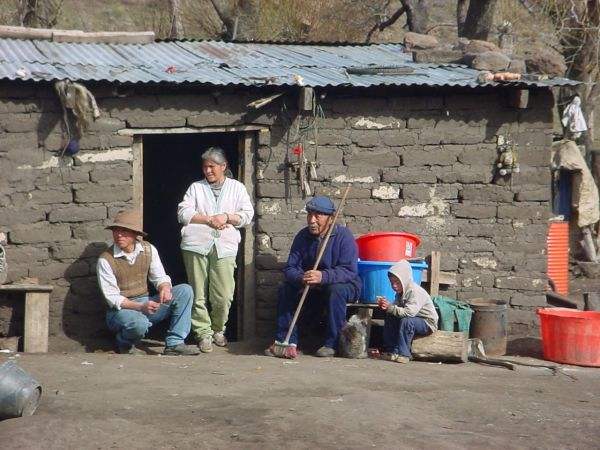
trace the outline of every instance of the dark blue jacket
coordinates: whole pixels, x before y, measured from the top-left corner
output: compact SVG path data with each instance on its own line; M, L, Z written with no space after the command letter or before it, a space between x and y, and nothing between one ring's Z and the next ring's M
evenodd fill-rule
M358 275L357 261L358 257L358 249L354 237L348 228L341 225L336 225L332 232L326 248L317 270L322 271L322 285L337 283L352 283L357 289L356 295L359 296L362 283ZM307 226L295 236L284 271L286 281L298 286L302 285L302 278L305 271L312 269L316 259L321 238L310 234Z

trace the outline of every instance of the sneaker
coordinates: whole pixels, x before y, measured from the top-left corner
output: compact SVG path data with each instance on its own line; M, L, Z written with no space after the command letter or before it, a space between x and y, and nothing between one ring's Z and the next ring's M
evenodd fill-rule
M381 359L402 364L410 362L410 358L409 358L405 356L394 353L384 353L381 355Z
M220 347L224 347L227 346L228 342L224 334L224 332L220 331L222 332L215 332L213 336L213 342L216 346Z
M332 347L322 346L316 351L315 356L320 357L332 357L335 355L335 351Z
M174 356L194 356L199 354L200 352L197 347L193 346L189 346L182 343L174 346L169 346L164 348L163 355Z
M209 353L213 351L212 342L212 336L205 336L201 338L198 344L198 346L201 352L205 353Z
M117 349L117 353L130 355L137 356L147 355L148 354L144 351L134 346L124 347L126 346L118 346Z

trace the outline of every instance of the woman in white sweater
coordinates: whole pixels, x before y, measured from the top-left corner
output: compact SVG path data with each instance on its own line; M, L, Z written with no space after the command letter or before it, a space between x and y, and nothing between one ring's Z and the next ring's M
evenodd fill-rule
M231 177L224 151L217 147L211 147L202 154L202 168L205 178L192 184L187 190L182 201L178 206L178 219L182 227L181 249L188 279L194 290L194 306L192 310L192 331L197 339L200 350L206 353L212 351L212 342L219 346L228 345L224 333L235 288L234 272L238 247L241 237L238 229L247 225L251 222L254 212L251 200L244 185ZM207 299L210 303L210 314L207 308Z

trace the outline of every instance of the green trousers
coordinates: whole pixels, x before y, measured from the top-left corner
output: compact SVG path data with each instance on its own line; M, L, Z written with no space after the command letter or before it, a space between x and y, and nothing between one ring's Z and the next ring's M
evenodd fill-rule
M190 251L182 250L183 259L186 270L188 281L194 290L194 304L192 308L191 320L192 332L197 339L213 335L213 332L223 332L228 319L229 311L233 298L235 286L234 271L236 267L236 257L218 258L214 245L208 255L203 255ZM211 309L210 314L206 305L209 300Z

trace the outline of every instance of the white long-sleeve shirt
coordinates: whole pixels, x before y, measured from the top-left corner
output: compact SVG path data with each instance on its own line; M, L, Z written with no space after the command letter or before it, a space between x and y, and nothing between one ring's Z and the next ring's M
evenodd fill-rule
M214 245L216 249L218 258L236 256L241 236L238 229L247 225L251 222L254 215L254 211L250 197L244 185L238 181L227 177L216 200L208 182L204 180L193 183L186 192L182 201L178 206L178 222L183 225L181 232L182 237L181 248L204 255L208 254ZM216 230L205 224L190 223L196 213L209 216L226 213L230 215L234 214L240 217L240 223L236 226L229 226L222 230Z
M97 277L100 288L109 306L119 310L121 309L121 303L127 298L121 295L114 272L106 259L100 257L97 262ZM171 283L170 277L166 274L157 250L152 244L150 244L151 254L151 263L149 268L148 279L157 289L160 284L167 282ZM143 245L139 242L137 242L132 253L125 253L121 248L114 244L113 256L116 258L124 257L130 265L134 264L139 254L144 251Z

